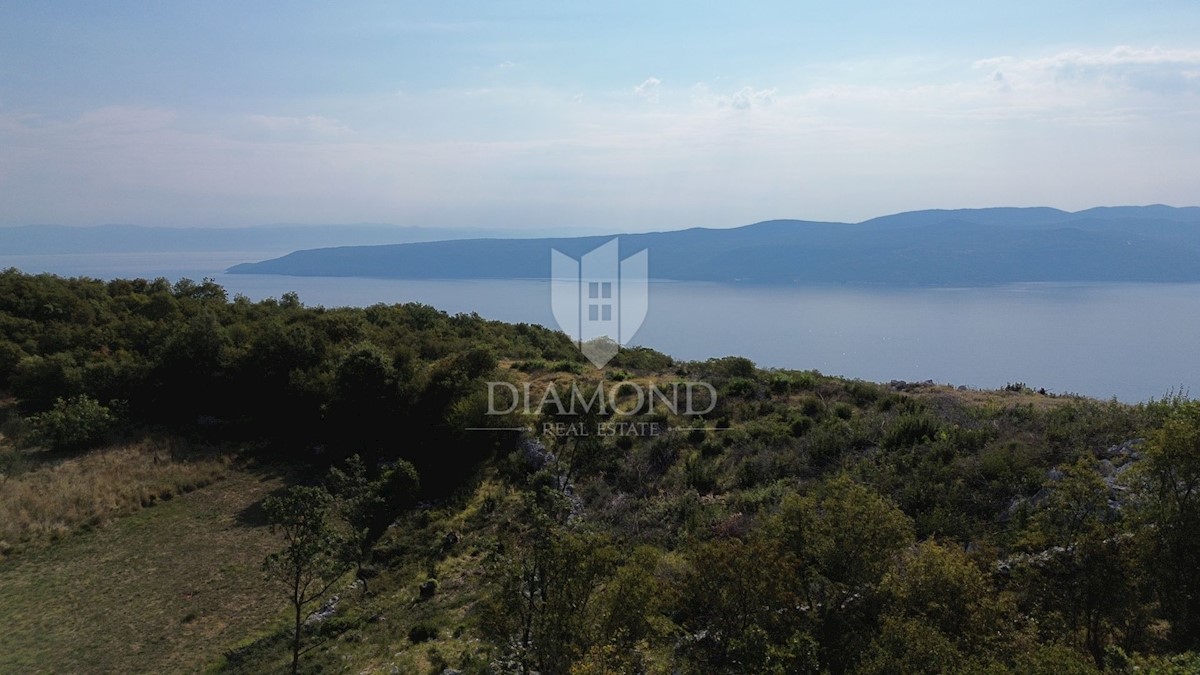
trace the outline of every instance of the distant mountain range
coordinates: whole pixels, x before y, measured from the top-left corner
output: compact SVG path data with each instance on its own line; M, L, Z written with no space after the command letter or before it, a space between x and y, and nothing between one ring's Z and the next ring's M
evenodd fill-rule
M857 223L772 220L730 229L695 228L675 231L620 235L621 257L648 248L650 276L657 279L765 283L865 283L923 285L976 285L1028 281L1101 281L1200 282L1200 207L1177 208L1155 205L1135 207L1100 207L1072 213L1051 208L1001 208L905 212ZM229 273L427 279L548 279L551 248L577 257L618 235L565 238L510 239L492 238L299 250L279 258L233 266Z

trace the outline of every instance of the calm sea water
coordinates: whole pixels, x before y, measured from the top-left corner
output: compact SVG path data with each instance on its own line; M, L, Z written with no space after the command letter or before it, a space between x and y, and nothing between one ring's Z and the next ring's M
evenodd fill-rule
M1071 392L1133 402L1162 397L1172 391L1200 390L1200 284L1018 284L982 288L766 287L699 283L651 282L649 314L633 341L686 360L736 354L751 358L761 366L806 369L875 381L922 380L992 389L1014 381L1060 393ZM306 305L363 306L377 303L422 302L451 313L476 312L488 318L553 326L547 281L425 281L225 275L222 270L238 262L262 259L278 252L241 253L24 256L0 256L0 269L12 266L26 271L101 277L212 277L231 292L257 300L295 290Z

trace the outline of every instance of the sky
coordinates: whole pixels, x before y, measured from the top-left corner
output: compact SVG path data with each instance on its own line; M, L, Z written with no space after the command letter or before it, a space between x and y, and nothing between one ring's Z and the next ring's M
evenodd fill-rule
M0 225L121 223L178 226L372 222L441 227L633 231L736 226L772 218L851 221L912 209L1043 205L1072 210L1118 204L1200 205L1200 4L1193 0L986 2L512 2L504 0L423 2L20 2L0 1Z

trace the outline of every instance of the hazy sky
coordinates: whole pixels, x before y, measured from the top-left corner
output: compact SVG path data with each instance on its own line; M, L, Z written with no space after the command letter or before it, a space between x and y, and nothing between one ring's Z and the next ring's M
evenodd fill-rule
M355 3L211 2L8 2L0 3L0 224L112 222L177 225L233 225L272 222L385 222L429 226L578 227L631 230L738 225L769 218L854 220L916 208L1046 204L1070 210L1112 204L1200 204L1200 4L1193 0L986 2L709 3L456 1Z

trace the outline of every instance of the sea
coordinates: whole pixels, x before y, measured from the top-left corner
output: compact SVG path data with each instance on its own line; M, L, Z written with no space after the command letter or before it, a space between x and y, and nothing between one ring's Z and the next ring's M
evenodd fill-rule
M966 288L841 285L772 286L651 280L646 318L628 344L647 346L687 361L732 355L748 357L761 367L809 370L872 381L927 381L971 388L994 389L1017 383L1056 394L1075 394L1134 403L1200 390L1200 284L1080 283L1025 283ZM231 294L258 300L295 291L305 305L330 307L419 302L450 313L475 313L489 319L557 326L550 305L550 283L545 280L413 280L225 274L230 265L273 257L286 251L238 252L39 255L0 255L0 269L15 267L27 272L102 278L213 278Z

